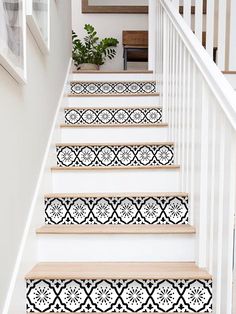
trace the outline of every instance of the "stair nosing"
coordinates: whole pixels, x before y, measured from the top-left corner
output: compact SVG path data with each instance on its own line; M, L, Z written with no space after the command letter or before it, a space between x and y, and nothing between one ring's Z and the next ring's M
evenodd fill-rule
M103 313L110 314L118 313L121 314L133 314L136 312L90 312L93 314L105 314ZM179 312L137 312L135 313L142 314L149 314L147 313L156 314L165 314L163 313L172 314L176 314ZM87 312L57 312L59 313L68 314L73 314L71 313L78 314L84 314ZM182 312L185 314L193 314L198 312ZM208 311L206 312L202 312L200 313L211 314L215 314L212 312L208 312ZM42 312L32 312L35 314L42 314ZM27 314L29 313L24 313ZM88 313L90 313L89 311Z
M149 224L143 225L136 225L132 224L128 225L109 225L111 224L103 225L78 225L74 224L70 225L58 225L48 224L36 229L36 234L40 235L44 234L51 235L56 235L63 234L67 235L76 234L94 234L98 235L109 234L170 234L168 235L175 234L196 234L196 229L192 226L188 224L164 225L153 225Z
M137 105L135 106L133 105L125 107L99 107L73 107L64 107L64 110L98 110L96 109L100 110L111 109L117 110L128 109L163 109L163 106L150 104L149 106L142 105L138 106Z
M74 94L70 93L65 96L70 97L135 97L146 96L144 97L151 96L160 96L160 93L142 93L130 94L126 93L120 94L95 94L97 93L91 94Z
M113 314L118 312L90 312L93 314L105 314L103 313L109 314ZM69 314L73 314L71 313L78 314L85 314L85 312L60 312L58 313ZM134 312L119 312L119 314L134 314ZM149 312L152 314L161 314L161 313L163 314L164 312ZM168 314L177 314L177 312L166 312ZM184 312L184 314L194 314L194 312ZM138 312L138 314L147 314L147 312ZM42 312L32 312L35 314L42 314ZM214 314L211 312L203 312L206 314ZM27 314L29 313L24 313Z
M156 170L175 169L179 169L180 167L180 165L159 165L155 166L85 166L75 167L71 166L67 167L61 167L59 166L51 167L51 171L57 171L57 170L62 171L66 170L67 171L90 170L88 171L93 170L91 171L98 170L103 170L101 171L108 170L138 170L136 169L143 170Z
M38 279L42 280L64 279L64 280L71 279L83 280L90 279L109 279L113 280L118 279L141 279L145 280L152 279L152 280L169 279L176 280L181 279L192 280L190 279L201 280L199 279L211 280L212 276L204 269L198 268L195 262L78 262L44 262L35 265L31 271L26 274L25 279L33 280Z
M72 71L73 74L152 74L154 73L153 70L122 70L118 71L100 70L79 70L77 71Z
M119 80L119 79L112 81L106 80L102 81L96 80L88 80L90 81L82 80L84 81L76 80L72 80L74 79L70 80L70 84L74 84L72 83L78 84L76 83L82 84L101 83L148 83L150 82L155 83L159 83L155 81L157 80L152 79L136 80L137 79L131 80Z
M100 197L172 197L177 196L187 197L189 194L185 192L156 192L158 193L150 192L151 193L143 192L145 193L140 192L136 193L137 192L128 192L126 193L51 193L45 194L44 198L45 197L73 197Z
M155 146L170 145L174 146L175 144L174 142L170 142L166 141L167 142L136 142L138 143L131 142L125 143L121 142L117 143L106 143L108 142L102 143L55 143L56 147L77 146L81 147L82 146Z
M107 124L103 123L99 124L72 124L62 123L64 124L60 124L60 128L84 128L82 127L89 128L94 128L98 127L100 128L104 127L104 128L108 127L112 128L116 128L120 127L121 128L123 127L128 128L128 127L132 128L136 128L141 127L141 128L145 127L149 128L153 127L154 128L161 128L168 127L168 123L145 123L139 124L135 123L119 124Z

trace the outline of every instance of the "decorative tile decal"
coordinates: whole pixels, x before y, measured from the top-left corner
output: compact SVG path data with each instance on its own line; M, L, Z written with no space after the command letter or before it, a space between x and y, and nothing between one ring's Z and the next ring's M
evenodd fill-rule
M212 312L212 280L111 280L54 280L27 280L27 312L84 312L88 313L93 312L143 312L147 313L158 312L175 312L179 313L190 312Z
M150 94L156 92L156 82L154 81L144 81L130 82L126 82L122 81L124 82L71 82L71 91L70 89L71 94L84 94L88 95L97 94L102 95L108 94L110 95L115 94L113 95L122 94L138 94L142 93L146 94L146 93Z
M162 108L158 108L152 107L154 108L116 108L98 109L100 108L92 109L65 109L65 124L72 124L99 125L108 124L118 125L127 124L151 124L149 123L157 124L162 122Z
M174 162L174 149L173 144L161 145L129 145L125 146L121 145L111 145L107 146L105 145L83 146L78 145L74 146L57 146L57 165L60 167L83 167L94 166L98 167L111 166L147 166L168 165L172 165Z
M95 197L91 196L87 197L49 197L45 198L45 223L48 224L188 224L188 196L152 196L126 196Z

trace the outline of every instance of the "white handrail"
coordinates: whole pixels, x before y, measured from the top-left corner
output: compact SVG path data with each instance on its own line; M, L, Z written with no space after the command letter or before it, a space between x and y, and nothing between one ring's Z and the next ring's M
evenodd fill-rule
M194 34L174 8L172 4L169 0L160 0L162 5L186 46L191 54L191 55L207 81L213 92L219 100L221 106L235 130L236 130L236 94L232 87L225 78L222 74L219 69L211 59L206 51L201 44L196 38Z

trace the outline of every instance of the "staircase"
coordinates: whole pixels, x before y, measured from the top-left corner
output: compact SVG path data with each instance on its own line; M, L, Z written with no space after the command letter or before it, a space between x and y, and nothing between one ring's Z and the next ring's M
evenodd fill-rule
M162 312L173 313L212 312L212 277L207 271L198 267L195 262L195 228L189 224L189 198L187 193L180 192L179 183L181 165L175 163L175 143L167 141L168 121L163 121L162 109L158 104L157 84L152 79L152 74L130 74L74 74L68 97L69 106L65 108L63 114L64 120L61 126L61 143L56 143L56 166L52 166L53 193L45 195L44 211L45 225L37 229L39 262L26 276L26 284L27 312L120 312Z

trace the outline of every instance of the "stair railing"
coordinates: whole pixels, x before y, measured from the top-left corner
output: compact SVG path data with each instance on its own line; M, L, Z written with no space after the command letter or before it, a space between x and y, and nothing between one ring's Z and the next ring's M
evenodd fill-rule
M200 43L174 7L170 0L157 0L157 79L160 85L160 99L164 112L164 119L169 123L169 140L176 143L176 162L181 165L180 186L180 191L189 192L190 198L190 223L196 227L196 244L197 254L196 259L199 266L207 268L213 277L213 292L214 314L232 314L233 252L234 222L236 198L236 94Z
M236 71L236 43L235 39L236 35L236 0L181 0L171 0L177 11L181 4L181 13L188 26L192 28L200 42L203 43L210 56L215 59L218 66L221 70L225 70Z

